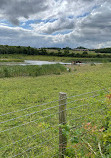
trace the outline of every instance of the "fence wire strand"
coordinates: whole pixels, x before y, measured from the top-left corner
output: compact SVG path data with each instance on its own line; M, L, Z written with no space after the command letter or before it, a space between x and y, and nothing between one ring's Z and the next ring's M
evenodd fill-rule
M9 115L15 113L27 110L29 109L38 107L46 105L52 103L58 102L60 100L56 100L54 101L53 101L45 103L38 105L33 106L25 108L20 110L14 111L7 113L1 114L0 117L3 116Z
M25 108L20 110L14 111L7 113L1 114L0 117L3 116L4 116L15 113L27 110L29 109L38 107L46 105L52 103L60 101L58 99L50 102L49 102L38 105L33 106ZM78 95L74 95L74 96L67 97L67 99L75 97L79 97L80 96L89 94L97 92L103 90L105 91L105 89L100 89L100 90L89 92ZM108 91L107 91L108 93L110 92ZM64 98L63 97L63 99L64 99Z
M51 116L53 116L67 110L66 108L65 110L63 110L59 112L45 116L46 117L42 117L38 119L25 123L11 128L1 131L0 132L1 133L12 130L16 128L17 128L27 125L31 123L33 123L39 120L50 117ZM71 103L73 102L68 102ZM86 113L86 115L87 115L87 114Z
M1 149L2 149L9 146L13 145L19 142L27 139L28 138L30 138L42 133L45 132L51 128L58 127L63 124L64 123L65 123L64 121L62 124L54 125L56 126L51 126L47 129L40 132L31 136L29 136L25 138L14 142L5 146L0 148ZM79 119L85 116L91 115L100 111L102 111L106 108L101 108L103 109L100 109L90 113L84 115L73 119L70 119L70 121L78 120ZM63 109L61 112L60 110L60 113L64 111ZM76 126L73 126L74 129Z
M13 128L8 128L4 130L0 131L0 133L3 133L23 126L28 125L32 123L36 123L37 125L37 121L48 118L61 113L64 111L66 111L78 108L83 107L89 106L95 103L96 102L102 102L106 100L104 99L96 99L96 101L85 104L83 104L76 106L67 108L64 110L60 111L57 109L58 111L46 116L38 118L34 120L21 124L17 126L11 127ZM65 98L53 101L39 105L28 107L20 110L14 111L7 113L1 114L0 116L6 116L15 113L20 112L31 109L32 108L40 107L49 104L59 102L60 100L69 99L80 96L89 94L98 92L99 91L104 90L105 92L105 89L101 89L101 90L94 91L78 95L72 96ZM34 138L35 137L38 135L43 134L41 133L46 132L51 129L51 132L65 123L67 122L61 122L63 123L59 123L53 126L50 126L44 130L41 131L37 133L26 137L22 139L20 139L16 141L6 145L0 148L0 150L5 148L10 147L10 146L25 140ZM8 122L13 121L17 119L19 119L23 117L26 117L49 110L56 108L65 104L60 104L55 106L46 108L38 111L34 111L34 112L23 115L0 122L0 124L4 124ZM12 156L11 158L12 158L23 155L25 153L38 147L38 146L43 147L44 147L44 144L49 142L53 143L50 141L58 138L58 134L57 136L53 137L52 138L45 141L34 146L24 150L24 151ZM105 107L98 109L94 111L90 112L87 113L78 117L76 117L69 120L71 121L75 121L93 114L100 112L105 111L106 107ZM66 102L66 106L68 104L74 103L80 101L86 101L87 99L97 97L101 95L99 94L96 94L82 98L71 101ZM78 126L76 124L71 127L74 129L76 129L83 126L83 124ZM38 155L39 156L42 155L48 151L45 151ZM71 113L71 117L74 117L72 116L76 114L75 113ZM50 149L56 148L55 147L55 146L51 148ZM70 117L67 117L67 121L69 118ZM54 128L53 130L50 128ZM52 157L53 158L55 155ZM106 116L105 114L104 116ZM35 157L36 158L37 156Z
M14 121L15 120L26 116L30 116L35 114L41 112L55 108L60 106L64 104L59 104L61 105L58 105L48 108L38 111L28 114L24 115L14 118L1 122L0 123L1 124L6 123L10 121ZM78 101L82 101L90 98L93 97L100 96L98 95L92 95L94 96L90 96L85 98L79 99L72 101L66 103L66 104L73 103ZM63 100L63 99L62 98L62 100ZM59 101L60 101L60 100L59 99Z

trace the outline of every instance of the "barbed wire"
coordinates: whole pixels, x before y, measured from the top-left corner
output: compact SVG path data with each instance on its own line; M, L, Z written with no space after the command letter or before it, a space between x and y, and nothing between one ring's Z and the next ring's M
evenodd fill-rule
M103 110L107 108L103 108L98 110L97 110L90 113L84 115L70 120L70 121L75 120L77 120L85 116L91 115L92 114Z
M27 125L31 123L33 123L37 121L54 115L56 114L51 114L49 115L48 115L44 117L31 121L17 126L11 128L1 131L0 132L1 133L12 130L16 128L21 127Z
M39 156L45 154L43 153L47 153L45 152L47 151L43 152L35 157L33 158L37 158ZM81 125L80 125L75 128L79 128L83 126ZM52 149L56 147L58 147L58 145L56 146L55 144L55 146L50 149ZM51 158L55 157L55 155L52 157ZM62 135L64 134L60 134L60 136ZM67 141L62 142L65 143ZM58 155L57 153L56 155ZM60 145L60 144L59 143L59 145Z
M80 96L89 94L101 91L103 90L109 93L109 91L104 88L99 90L94 91L81 94L73 96L67 97L68 98L79 97Z
M60 113L64 111L70 110L84 106L93 104L94 102L92 103L84 104L77 106L69 108L67 108L64 110L48 115L47 116L36 119L29 122L24 123L20 125L1 131L0 132L1 133L12 130L12 129L19 128L19 127L27 125L31 123L38 123L35 121L38 121L42 119L50 117ZM0 148L1 149L8 147L26 139L35 137L35 136L44 132L45 132L51 128L56 127L58 127L67 122L63 122L60 124L58 124L54 126L50 126L50 127L46 129L31 136L26 137L20 140L13 142L10 144L4 146ZM38 111L28 114L17 117L1 122L0 123L1 124L8 123L6 122L13 121L22 117L29 116L33 115L39 112L41 112L52 109L58 107L62 105L63 105L65 104L61 104L59 105L58 105L51 107ZM53 101L39 105L34 106L19 110L7 113L0 115L0 116L4 116L17 112L19 112L27 110L31 108L38 107L52 103L62 100L69 98L69 99L73 97L76 97L74 96L70 96L72 97L67 97L62 99ZM31 150L37 147L37 146L41 146L41 145L46 143L52 140L53 139L59 137L57 136L55 137L54 137L35 146L31 147L26 150L22 152L17 154L18 155L13 155L12 158L15 157L19 156L30 150ZM77 120L83 118L84 116L87 117L89 115L91 115L95 113L100 112L106 109L106 107L99 109L92 112L87 113L84 115L77 117L73 119L70 119L70 121ZM73 103L77 101L85 101L85 100L90 98L92 97L96 97L100 95L101 94L96 94L98 95L89 96L84 98L71 101L66 103L67 104ZM78 96L84 95L88 94L93 93L98 91L93 91L94 92L90 92L79 95L75 95ZM96 102L100 101L104 101L106 99L99 99L101 100L96 100ZM78 126L74 125L73 127L74 129L78 128ZM76 113L71 113L71 115L75 114ZM97 90L99 91L101 90ZM43 155L43 152L42 153Z
M28 114L24 115L14 118L1 122L0 123L1 124L6 123L10 121L14 121L15 120L26 116L30 116L35 114L39 112L41 112L52 109L56 107L58 107L62 105L63 105L65 104L61 104L53 107L48 108L38 111ZM93 95L95 96L90 96L85 98L79 99L69 102L65 103L67 104L75 102L80 101L91 98L91 97L95 97L100 95ZM66 99L66 98L65 97L65 99ZM63 99L62 98L62 100L63 100ZM9 114L9 113L8 112L8 114Z
M18 112L24 111L32 108L36 108L37 107L46 105L52 103L61 101L57 99L58 100L56 100L49 102L38 105L33 106L22 109L19 110L6 113L0 115L0 117L3 116L7 115ZM69 98L76 97L84 95L94 93L102 90L106 90L104 89L100 89L100 90L89 92L78 95L74 95L74 96L67 97L67 99ZM66 98L62 98L64 99L60 99L62 100L66 99ZM109 91L108 90L108 92L109 92Z
M1 133L14 129L19 127L24 126L26 125L37 121L48 117L53 116L56 114L58 114L62 112L68 110L66 109L61 111L60 111L56 113L48 115L44 117L42 117L38 119L25 123L11 128L1 131L0 132ZM75 102L75 99L74 101L68 102L68 104L74 102ZM78 99L81 100L87 99L85 98L83 99ZM57 105L60 106L65 104L59 104L61 105ZM92 97L98 96L96 95ZM19 118L22 117L21 115ZM9 120L5 121L8 122L8 121ZM76 102L77 101L79 100L76 100ZM88 98L89 98L89 97L88 96ZM35 113L36 113L36 112L35 111ZM28 114L27 113L27 115L28 115ZM15 119L15 118L14 117L14 119Z
M10 144L4 146L0 148L1 149L6 148L4 147L8 147L15 144L25 140L29 138L31 138L43 133L44 132L48 131L50 128L54 128L60 126L58 125L60 124L52 126L51 126L48 128L42 131L30 136L28 136L24 138L17 141L13 142ZM56 129L54 129L54 130L55 130ZM53 130L52 129L52 131L53 131Z
M31 136L29 136L23 139L17 141L5 146L0 148L1 149L2 149L9 146L17 143L26 139L30 137L33 137L37 135L38 134L40 134L46 131L46 130L42 130L44 131L38 133ZM77 120L85 116L87 116L100 111L104 110L106 108L101 108L103 109L100 109L90 113L84 115L70 120L70 121L75 120ZM54 127L58 127L62 124L58 124L59 125L49 127L47 130L49 129L53 127L54 129ZM60 111L63 112L65 110ZM61 123L63 124L64 123L66 122ZM74 125L74 127L75 127L75 126Z
M42 142L42 143L37 145L33 147L31 147L26 150L25 150L22 152L12 156L11 158L22 155L23 154L28 151L38 147L38 146L42 146L41 145L46 143L49 142L55 138L59 138L58 137L57 135L56 137L54 137L50 139L49 139L46 141Z
M10 114L19 112L24 111L29 109L38 107L46 105L52 103L59 101L60 100L57 100L53 101L45 103L38 105L33 106L25 108L20 110L14 111L7 113L1 114L0 117L3 116L9 115Z
M11 158L24 154L24 153L37 147L38 146L39 146L47 142L48 142L53 139L59 137L58 136L51 138L51 139L44 142L31 148L29 148L23 152L22 153L18 153L18 154L11 157ZM80 125L75 127L74 125L73 128L76 129L83 126L84 125ZM99 109L99 110L92 112L94 113L105 109L103 108L104 109ZM87 115L91 114L93 113L89 113ZM56 126L58 126L62 125L60 124L58 125ZM76 119L77 119L77 118L76 117ZM73 119L72 118L72 120L73 120ZM54 148L55 148L55 147L54 146ZM42 152L42 154L43 154L43 153Z
M89 104L83 104L72 108L68 108L67 110L71 110L74 109L85 106L90 105L95 103L91 103ZM102 99L100 100L96 100L99 101L105 101Z
M12 156L11 158L22 155L23 154L28 151L33 149L41 145L36 145L36 146L29 148L26 150L22 152L17 154L17 155ZM40 144L45 144L43 143L48 142L51 140L49 140L47 141L46 141ZM51 139L58 138L58 136L54 137L50 139L53 140ZM76 128L80 127L82 126L78 126ZM61 133L60 135L62 135Z
M24 115L14 118L1 122L0 123L1 124L6 123L10 121L14 121L15 120L26 116L30 116L35 114L39 112L41 112L52 109L56 107L60 106L62 105L58 105L53 107L48 108L38 111L28 114Z

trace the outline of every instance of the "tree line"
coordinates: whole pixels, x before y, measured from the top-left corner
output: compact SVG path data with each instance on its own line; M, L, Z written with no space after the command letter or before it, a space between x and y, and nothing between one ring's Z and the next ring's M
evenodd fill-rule
M4 45L0 45L0 54L18 54L33 55L40 55L55 56L64 57L62 56L69 57L74 57L89 58L111 58L111 54L107 54L107 53L111 53L111 48L100 49L96 49L95 52L97 53L93 54L86 52L88 51L83 51L83 53L77 53L74 51L73 51L68 47L67 47L63 49L54 47L52 48L38 48L40 49L29 47L31 46L26 47L22 46L12 46ZM49 51L47 50L52 49ZM102 54L103 53L105 54Z
M100 49L95 49L95 52L98 53L111 53L111 48L104 48Z

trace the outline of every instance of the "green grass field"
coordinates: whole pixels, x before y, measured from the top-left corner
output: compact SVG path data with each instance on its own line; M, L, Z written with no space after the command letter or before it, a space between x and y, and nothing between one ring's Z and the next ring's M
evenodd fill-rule
M58 137L59 133L58 126L59 123L58 118L58 113L59 105L58 107L59 92L63 92L67 93L67 97L78 95L89 92L99 90L101 90L91 94L87 94L82 96L68 98L67 102L73 102L67 104L67 119L68 123L72 126L76 126L79 131L79 126L89 122L95 126L95 125L100 129L103 125L104 119L107 112L106 94L107 94L111 87L111 66L110 62L105 64L99 64L92 66L89 64L81 66L68 66L71 70L71 72L64 73L57 75L49 75L34 77L26 77L22 76L20 77L1 78L0 81L0 158L8 158L15 157L19 158L23 157L24 158L28 157L32 158L36 157L41 158L51 157L58 158ZM94 141L87 133L87 137L91 146L97 154L97 156L87 147L85 145L82 152L78 146L76 153L74 147L70 148L71 145L69 140L68 145L67 157L76 157L75 153L79 157L83 157L82 154L87 157L93 156L100 157L101 155L98 150L97 142L94 136ZM74 102L77 98L79 101ZM85 106L81 107L82 104L85 104ZM107 90L102 90L101 89L105 88ZM95 96L95 97L90 98L90 96ZM75 109L74 107L79 107ZM79 119L74 119L79 117ZM94 95L100 94L97 96ZM103 109L102 111L99 109ZM92 113L92 115L89 114Z
M1 54L0 57L0 63L3 64L3 62L23 62L25 60L34 60L49 61L56 61L69 62L76 61L78 60L84 62L107 62L111 60L110 58L82 58L78 57L80 58L70 57L61 57L53 56L37 55L29 55L13 54Z

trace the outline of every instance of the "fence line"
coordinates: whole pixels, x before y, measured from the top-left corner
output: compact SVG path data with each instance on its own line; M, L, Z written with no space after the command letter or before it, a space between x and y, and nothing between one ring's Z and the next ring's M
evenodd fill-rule
M72 121L73 120L77 120L85 116L87 116L95 113L103 110L107 108L103 108L101 109L100 109L90 113L84 115L73 119L69 119Z
M101 108L103 109L100 109L91 113L89 113L80 117L69 120L71 121L74 120L72 121L77 120L85 116L87 116L100 111L104 110L106 108ZM35 135L26 137L25 139L22 139L11 144L7 145L4 147L0 148L1 149L2 149L9 146L21 141L22 141L30 137L33 137L37 135L37 134ZM16 154L18 155L12 156L14 157L18 156L24 153L24 152L28 152L27 151L32 149L36 147L42 145L40 144L36 146L35 146L32 148L30 148L22 153ZM74 126L71 127L75 129L77 129L75 128L82 127L82 125L76 127ZM49 128L54 127L58 127L62 124L58 124L57 126L52 126ZM46 142L48 142L46 141L44 142L42 143L44 144ZM54 136L51 140L55 138ZM41 132L39 133L38 134L39 134L43 133ZM63 111L62 109L61 113ZM46 131L45 129L44 131ZM64 122L63 121L63 123L64 123Z
M86 106L94 103L90 103L90 104L83 104L72 108L68 108L67 110L71 110L74 109L85 106L86 105ZM96 100L99 101L105 101L102 99L100 100Z
M68 109L64 110L63 110L54 114L51 114L41 118L28 122L18 126L16 126L12 128L7 129L3 131L0 131L0 133L8 131L22 126L29 124L42 119L45 118L49 117L50 116L54 116L52 115L58 114L62 112L67 110ZM85 115L84 116L89 115L87 114ZM98 109L101 110L102 110L102 109ZM102 108L104 109L106 108ZM78 119L77 117L76 119ZM94 113L94 112L93 111L93 113ZM80 118L80 117L79 116L79 118ZM75 120L75 119L74 118L74 120ZM82 116L82 117L83 117L83 116Z
M10 112L8 113L1 114L0 117L3 116L11 114L18 112L24 111L29 109L38 107L46 105L51 103L58 102L59 102L59 100L56 100L49 102L38 105L33 106L19 110ZM90 92L84 93L79 95L75 95L73 96L67 97L67 99L70 98L76 97L89 94L97 92L102 90L106 90L105 89L102 89L98 90ZM107 92L109 92L108 90Z
M4 148L15 144L21 141L25 140L29 138L34 137L37 135L42 133L48 130L53 127L54 129L54 127L58 127L62 124L57 124L59 125L51 126L45 130L42 131L31 136L27 136L27 137L12 143L0 148L0 150ZM100 111L104 110L106 108L101 108L103 109L100 109L91 113L89 113L85 115L72 119L70 119L70 121L74 120L72 121L76 120L77 120L85 116L87 116ZM77 128L74 126L72 126L72 128ZM60 111L62 112L65 110ZM105 114L104 116L106 116ZM65 123L64 121L63 123Z
M51 140L55 139L53 138L58 138L58 136L57 136L55 137L54 137L49 140L42 143L31 148L29 148L23 152L22 153L18 153L18 154L11 157L12 158L20 155L24 153L37 147L40 146L40 145L50 141ZM82 125L78 126L76 128L82 127ZM62 135L62 134L61 133L61 135ZM54 148L55 148L55 147L54 146ZM44 153L45 153L45 152L44 151Z
M9 115L10 114L23 111L33 108L34 108L46 105L52 103L59 101L60 100L56 100L54 101L53 101L45 103L39 105L33 106L19 110L7 113L3 114L0 115L1 116Z
M51 116L53 116L60 113L64 111L63 109L62 111L52 114L48 115L44 117L42 117L38 119L25 123L11 128L1 131L0 132L1 133L11 130L15 129L16 128L21 127L27 125L31 123L33 123L39 120L50 117ZM76 102L74 101L70 101L72 102L68 102L71 103ZM61 103L59 106L58 104L58 107L62 105ZM81 99L79 100L83 100L85 99ZM76 101L78 101L77 99ZM66 110L67 110L67 109L66 108ZM36 112L35 111L35 113L36 113ZM28 115L28 114L27 113L27 115Z
M14 121L15 120L26 116L30 116L35 114L39 112L41 112L55 108L61 106L63 104L59 104L61 105L58 105L48 108L38 111L28 114L24 115L14 118L1 122L0 123L1 124L6 123L10 121ZM100 95L95 95L93 96L88 97L81 99L76 100L69 102L68 102L65 104L73 103L77 101L81 101L85 99L89 99L89 98L98 96ZM83 104L83 106L84 106L84 105ZM69 109L70 109L70 108L69 107ZM67 108L67 110L68 110L68 109Z
M57 105L43 109L38 111L34 111L34 112L23 115L21 115L17 117L9 119L5 121L0 122L1 125L5 125L4 124L9 122L14 121L21 118L30 116L34 115L38 113L42 113L42 112L51 110L56 108L57 112L54 112L48 115L41 117L41 115L39 116L40 118L35 119L31 121L21 124L17 126L11 127L13 128L8 128L1 131L0 130L0 134L4 133L8 131L10 131L14 129L19 128L23 126L28 125L32 123L36 123L37 125L37 121L40 121L40 123L42 119L46 119L46 118L54 116L65 112L69 110L72 110L70 115L71 115L71 117L75 115L75 113L73 113L73 110L79 108L88 106L86 107L88 107L93 104L96 103L102 102L101 107L96 107L96 109L90 112L85 113L85 114L78 117L70 118L70 116L68 116L67 119L69 119L70 123L71 121L75 121L85 117L87 117L90 115L104 111L105 111L106 107L105 105L104 108L102 104L104 103L105 99L96 98L100 96L100 94L96 94L82 98L79 98L75 100L71 100L75 97L79 97L80 96L89 94L94 93L101 91L101 90L96 90L98 91L94 91L82 94L69 97L59 98L61 99L57 100L46 103L43 104L30 107L15 111L3 114L0 115L0 116L4 116L18 112L21 112L32 108L39 107L53 103L59 102L59 105ZM60 122L53 126L49 125L49 127L44 130L41 130L41 131L37 133L26 137L18 140L9 144L6 145L0 148L0 150L11 146L12 145L19 143L28 139L35 139L33 138L45 132L49 133L48 132L49 129L52 133L53 133L55 129L61 128L64 123L66 123L66 121L62 121L60 124ZM36 145L24 150L23 152L19 152L19 153L12 156L12 158L15 157L22 155L25 153L38 147L42 147L45 143L51 142L52 144L51 140L58 138L58 133L56 136L52 136L52 138L51 139L47 138L48 139L43 141L43 142ZM87 102L88 99L92 99L90 98L95 98L97 99L92 101L94 102L85 103L85 104L78 105L71 107L69 105L73 103L80 104L81 101L86 102ZM79 126L81 127L82 125L77 126L76 122L74 122L72 128L75 129L79 128ZM62 110L59 110L57 109L63 106L64 108L64 104L68 105L69 107L66 108ZM70 101L63 103L62 103L58 101L63 101L66 99ZM59 151L60 153L59 157L62 158L64 158L60 156L61 154L63 155L65 154L61 152L63 151ZM64 134L60 133L59 132L59 137L60 137ZM42 153L38 155L38 156L45 153L43 151ZM59 145L61 145L60 142ZM79 114L81 113L76 113ZM105 114L104 117L106 116ZM55 149L55 144L54 147ZM103 90L105 89L101 89ZM64 143L63 141L62 143ZM81 125L81 122L80 123Z
M28 138L34 137L44 132L45 132L51 128L58 127L59 127L59 123L58 125L52 126L51 126L48 128L40 132L30 136L28 136L24 138L14 142L5 146L0 148L1 149L3 149L4 148L15 144L27 139Z
M81 94L68 97L69 98L77 97L80 96L89 94L97 92L104 90L106 90L108 92L110 91L108 91L105 89L101 89L99 90L94 91Z
M21 155L26 152L35 148L36 148L41 145L54 139L55 138L59 137L57 136L55 137L54 137L49 140L45 141L42 143L31 148L29 148L23 152L22 153L18 153L18 154L11 157L11 158Z

